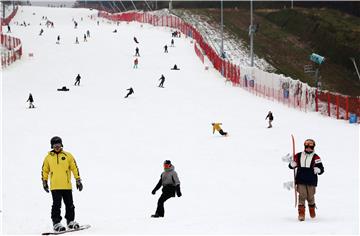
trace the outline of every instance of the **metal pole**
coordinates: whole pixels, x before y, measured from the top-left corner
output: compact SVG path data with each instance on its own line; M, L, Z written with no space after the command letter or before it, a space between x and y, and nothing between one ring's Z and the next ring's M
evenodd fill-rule
M221 57L224 58L225 58L224 50L223 41L223 0L221 0Z
M250 26L250 51L251 67L255 66L254 65L254 61L253 50L253 36L254 32L253 27L253 0L250 0L251 21Z
M137 9L133 1L131 0L131 2L135 10L137 11Z
M351 59L353 63L357 73L359 79L360 81L360 76L359 71L357 67L357 65L355 59L356 58L350 58L350 61Z
M127 11L126 7L124 5L121 0L120 0L120 4L121 4L125 11Z
M170 0L169 3L169 10L171 13L172 7L172 0Z

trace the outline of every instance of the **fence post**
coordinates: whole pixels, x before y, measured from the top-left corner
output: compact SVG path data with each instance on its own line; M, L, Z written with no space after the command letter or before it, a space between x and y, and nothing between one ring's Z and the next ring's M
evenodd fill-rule
M339 118L339 95L336 95L336 114L338 120Z
M350 119L349 118L349 100L347 95L345 99L346 113L346 120Z
M327 92L327 96L328 110L328 116L330 116L330 94L331 93Z

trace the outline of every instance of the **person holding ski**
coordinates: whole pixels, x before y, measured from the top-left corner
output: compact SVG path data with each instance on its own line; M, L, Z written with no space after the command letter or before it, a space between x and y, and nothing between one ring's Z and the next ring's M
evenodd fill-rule
M76 80L74 86L80 86L80 81L81 77L79 74L76 76Z
M155 218L164 217L165 210L164 209L164 202L170 198L175 197L175 192L178 197L181 197L182 195L180 188L180 181L176 172L175 173L175 168L172 164L170 160L165 160L163 165L164 169L164 171L161 175L159 181L151 193L155 195L157 190L158 190L162 187L162 193L159 199L158 200L156 212L153 216L152 214L151 217Z
M33 104L34 100L32 95L30 92L28 100L25 102L29 102L29 108L35 108L35 106Z
M266 115L265 121L268 117L269 121L269 126L266 128L272 128L272 122L274 118L273 119L273 115L271 111L269 111L267 117Z
M219 132L222 136L227 136L227 132L224 132L221 127L220 125L222 125L222 123L212 123L213 129L213 135L215 132L215 130Z
M137 46L135 50L136 51L135 54L135 56L140 56L139 52L139 48Z
M320 158L314 151L315 145L315 141L312 139L306 139L304 143L304 151L300 152L295 155L293 160L289 163L288 167L291 169L297 169L295 179L295 183L296 189L299 195L298 198L298 221L305 221L305 201L308 201L309 213L311 218L316 218L315 207L316 209L315 199L314 194L315 196L318 179L318 175L324 174L324 167Z
M128 98L128 96L134 93L134 91L132 87L128 88L130 89L126 89L129 91L125 97L123 98Z
M48 194L49 192L48 180L50 176L50 189L53 201L51 212L51 217L53 224L53 230L56 232L61 232L67 230L61 223L62 218L61 215L61 208L62 200L64 201L66 212L65 216L68 229L77 229L81 226L75 221L75 207L73 203L71 176L71 171L76 181L76 188L80 191L82 191L83 187L79 173L79 170L75 160L72 154L63 150L62 138L55 136L50 141L52 150L48 153L43 162L41 175L43 187Z
M158 87L164 88L163 83L164 85L165 78L163 74L159 80L160 80L160 83Z

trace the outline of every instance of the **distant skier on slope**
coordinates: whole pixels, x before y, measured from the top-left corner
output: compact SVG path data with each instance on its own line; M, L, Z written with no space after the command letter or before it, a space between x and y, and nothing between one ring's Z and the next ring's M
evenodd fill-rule
M137 57L134 61L134 65L133 68L136 69L138 68L138 59Z
M79 73L76 77L76 80L74 86L80 86L80 81L81 77Z
M161 75L160 80L159 78L160 81L160 85L159 83L158 87L164 88L163 84L164 84L165 79L164 75Z
M87 37L85 33L83 38L85 39L83 39L85 43L86 41L87 43Z
M265 120L268 119L269 119L269 126L266 128L272 128L272 122L274 118L272 113L273 112L269 111L267 116L266 116Z
M39 35L40 36L43 34L44 30L41 28Z
M136 43L138 44L139 43L136 37L133 38L135 42Z
M50 179L50 189L53 201L51 213L51 218L53 222L53 229L57 232L65 231L66 229L61 223L61 210L62 198L65 204L67 227L70 229L75 229L79 228L79 224L75 220L75 207L73 203L71 176L71 171L76 181L76 188L80 191L82 191L83 187L79 173L79 170L75 160L71 153L63 151L63 146L61 138L55 135L50 141L52 150L48 153L43 162L41 176L42 174L42 182L44 190L49 193L48 179Z
M139 48L137 47L136 46L135 52L135 56L140 56L139 52Z
M164 47L164 53L168 53L168 46L166 44Z
M175 192L178 197L181 197L182 195L180 188L180 181L176 172L175 171L175 167L172 165L170 160L165 160L163 166L164 167L164 171L161 175L159 181L155 187L152 191L152 194L155 195L157 190L158 190L162 187L162 194L158 200L156 212L154 215L151 215L152 218L164 217L165 210L164 209L164 202L170 198L175 197Z
M223 131L220 125L222 125L222 123L212 123L213 131L213 135L215 132L215 130L219 132L222 136L227 136L228 133Z
M57 36L57 40L56 44L60 44L60 35Z
M315 145L315 141L311 139L306 139L304 143L304 151L298 153L294 156L294 160L291 161L288 166L291 169L297 168L296 176L295 179L296 189L299 194L298 201L298 221L305 221L305 200L307 200L309 209L310 217L315 218L316 217L315 208L316 208L315 199L316 188L318 180L318 175L324 174L324 168L322 162L320 158L314 151Z
M181 70L177 67L176 63L173 67L173 68L170 69L172 70Z
M33 104L34 100L32 94L30 93L27 101L25 102L29 102L29 108L35 108L35 106Z
M174 39L172 39L171 42L171 47L174 47Z
M134 91L132 87L128 88L130 89L126 89L129 91L125 97L123 98L128 98L128 96L134 93Z

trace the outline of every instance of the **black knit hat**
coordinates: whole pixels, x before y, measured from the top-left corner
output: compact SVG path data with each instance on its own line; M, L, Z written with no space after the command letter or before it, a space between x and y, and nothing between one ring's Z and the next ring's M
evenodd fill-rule
M170 164L171 166L171 161L170 160L166 160L165 159L164 164Z
M63 146L62 141L63 140L59 137L57 136L53 136L55 137L51 138L50 142L51 144L51 148L53 148L53 145L57 144L61 144L61 146Z

